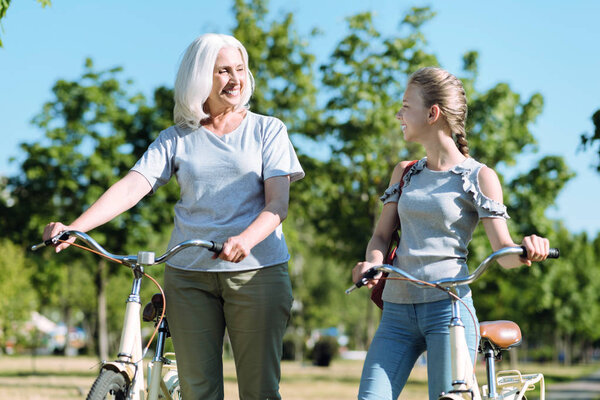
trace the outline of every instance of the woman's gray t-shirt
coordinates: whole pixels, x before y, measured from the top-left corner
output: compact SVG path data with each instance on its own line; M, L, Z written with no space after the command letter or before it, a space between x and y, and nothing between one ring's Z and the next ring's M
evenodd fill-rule
M401 239L393 264L419 279L430 281L468 275L467 258L467 247L480 218L509 218L504 205L485 196L481 191L478 180L478 173L484 165L471 158L446 171L435 171L428 169L425 158L418 161L405 175L401 196L399 196L399 183L389 187L381 198L383 202L398 202L398 210L401 226ZM384 301L407 304L432 302L448 298L448 295L438 289L417 287L408 282L388 279L382 296ZM470 289L465 285L458 287L458 292L461 297L470 296Z
M304 174L288 135L285 125L277 118L259 115L248 111L240 126L230 133L219 136L202 127L196 130L172 126L162 132L132 169L145 177L154 191L175 176L180 188L180 198L175 207L174 227L168 248L186 240L199 239L221 242L242 232L256 219L265 206L264 181L272 177L289 175L292 182L302 178ZM179 269L209 271L240 271L280 264L290 259L280 224L276 230L252 249L250 255L239 263L234 263L212 258L213 253L201 248L190 248L182 251L169 260L168 265Z

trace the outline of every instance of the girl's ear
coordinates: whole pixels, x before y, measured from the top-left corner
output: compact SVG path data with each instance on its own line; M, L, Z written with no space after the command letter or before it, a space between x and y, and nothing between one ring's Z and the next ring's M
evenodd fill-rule
M434 124L440 118L441 112L440 108L437 104L433 104L430 108L428 112L428 116L427 120L429 124Z

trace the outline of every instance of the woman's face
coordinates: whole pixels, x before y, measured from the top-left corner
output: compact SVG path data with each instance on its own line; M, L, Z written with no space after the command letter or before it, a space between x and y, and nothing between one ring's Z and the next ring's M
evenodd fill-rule
M241 100L241 95L246 83L246 68L241 53L237 48L229 47L224 47L219 52L215 64L213 74L213 83L211 92L206 102L211 113L217 113L225 109L232 108L238 106Z
M396 115L396 118L401 121L404 137L406 141L414 140L427 126L428 109L425 107L423 99L421 95L421 91L416 85L408 85L403 98L403 105Z

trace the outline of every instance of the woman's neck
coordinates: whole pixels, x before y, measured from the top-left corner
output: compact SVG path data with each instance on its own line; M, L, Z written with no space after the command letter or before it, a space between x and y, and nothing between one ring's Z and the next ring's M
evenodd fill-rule
M246 115L246 109L236 110L229 109L219 113L213 114L202 122L202 126L219 136L222 136L235 130L241 123Z

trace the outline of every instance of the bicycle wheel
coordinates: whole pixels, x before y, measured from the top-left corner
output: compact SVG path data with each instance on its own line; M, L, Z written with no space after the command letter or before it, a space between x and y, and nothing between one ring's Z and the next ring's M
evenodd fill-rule
M125 377L121 374L111 370L102 370L92 386L86 400L97 400L108 399L123 400L127 399L127 391L128 393Z

